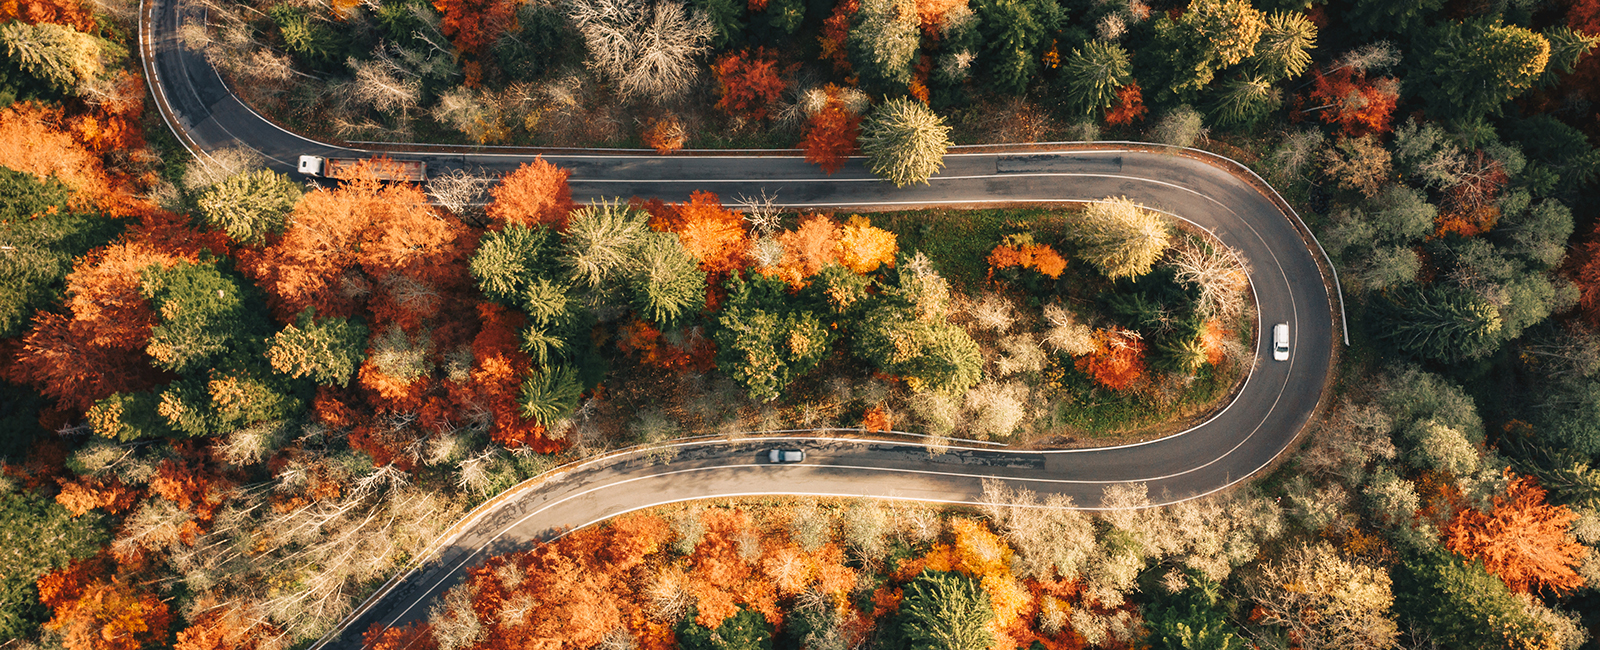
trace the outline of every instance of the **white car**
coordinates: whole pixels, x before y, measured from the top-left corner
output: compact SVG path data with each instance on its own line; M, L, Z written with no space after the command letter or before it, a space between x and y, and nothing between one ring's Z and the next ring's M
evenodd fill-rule
M1280 323L1274 326L1273 333L1273 358L1277 361L1285 361L1289 359L1290 355L1290 332L1288 323Z
M803 450L791 449L771 449L768 454L769 462L775 464L804 462L805 454Z

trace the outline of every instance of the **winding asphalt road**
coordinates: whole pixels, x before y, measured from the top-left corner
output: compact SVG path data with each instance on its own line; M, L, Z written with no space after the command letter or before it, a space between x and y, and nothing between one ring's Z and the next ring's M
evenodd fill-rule
M915 443L819 437L761 436L691 440L664 449L625 451L560 469L519 486L473 511L404 574L392 580L321 644L353 646L372 623L398 624L426 617L429 600L460 580L465 569L494 554L632 510L669 502L715 496L777 494L856 496L975 503L985 478L997 478L1021 489L1070 495L1080 507L1095 508L1107 484L1145 482L1156 504L1180 501L1222 490L1257 473L1288 448L1312 415L1328 380L1337 322L1315 251L1297 219L1241 175L1236 163L1205 154L1176 155L1133 146L1123 149L1026 150L952 154L930 184L898 189L875 179L856 159L831 177L795 156L546 155L546 159L570 170L575 198L651 196L679 202L701 188L726 197L777 194L782 205L846 208L1084 201L1122 195L1204 227L1248 258L1261 324L1290 323L1294 353L1288 362L1271 362L1268 337L1258 331L1256 363L1233 403L1198 427L1160 440L1122 447L1042 452L958 446L937 457ZM241 104L206 61L178 46L178 0L146 0L141 9L142 59L159 109L186 148L199 157L220 147L243 146L261 153L277 171L292 172L298 155L366 156L379 150L351 150L309 140L280 129ZM530 159L529 152L427 153L434 146L386 147L386 156L425 160L433 173L458 168L504 172ZM772 466L762 456L778 442L808 450L805 464Z

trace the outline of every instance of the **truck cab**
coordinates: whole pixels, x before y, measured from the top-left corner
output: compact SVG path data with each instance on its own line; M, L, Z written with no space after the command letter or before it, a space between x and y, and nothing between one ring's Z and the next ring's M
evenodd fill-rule
M326 159L318 156L304 155L300 155L298 161L298 173L310 176L322 176Z

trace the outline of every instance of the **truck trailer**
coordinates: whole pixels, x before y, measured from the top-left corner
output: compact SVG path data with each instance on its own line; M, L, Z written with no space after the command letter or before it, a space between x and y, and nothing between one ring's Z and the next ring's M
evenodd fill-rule
M302 155L299 157L298 170L301 174L331 178L344 178L359 164L380 161L384 163L373 166L379 180L422 182L426 180L426 163L415 160L397 160L382 158L338 158Z

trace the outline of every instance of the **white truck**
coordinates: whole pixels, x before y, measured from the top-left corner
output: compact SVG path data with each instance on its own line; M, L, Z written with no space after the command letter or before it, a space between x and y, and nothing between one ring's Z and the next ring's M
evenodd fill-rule
M380 162L374 168L380 180L421 182L426 180L426 163L415 160L396 160L384 158L327 158L309 155L300 155L297 169L303 175L336 178L344 177L357 165L367 162Z

